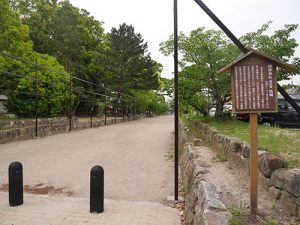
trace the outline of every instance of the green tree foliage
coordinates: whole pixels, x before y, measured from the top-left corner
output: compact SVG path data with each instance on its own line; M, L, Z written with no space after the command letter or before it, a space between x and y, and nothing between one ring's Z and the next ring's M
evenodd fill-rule
M61 64L64 65L65 69L73 75L82 79L88 80L94 83L101 83L105 76L103 61L104 56L99 52L103 52L105 35L102 23L96 20L85 10L74 7L69 1L43 0L15 0L15 8L17 8L22 16L23 22L29 26L30 30L30 37L33 41L34 45L34 50L41 53L46 53L56 57ZM89 92L104 92L103 88L91 85L74 80L74 88L78 87L80 89L89 90ZM92 98L90 94L85 97Z
M179 86L180 90L179 95L180 99L185 105L189 105L206 115L208 107L207 106L211 102L216 105L216 116L222 115L223 111L223 105L230 95L230 76L227 74L220 76L216 74L219 69L228 64L238 57L240 53L238 49L231 42L221 31L207 30L204 28L200 28L191 31L189 35L181 33L179 37L179 49L182 56L180 64L182 70L179 79ZM270 21L255 32L248 33L241 37L241 39L245 46L254 48L264 53L287 62L291 62L296 64L296 70L291 73L285 71L281 71L278 80L289 79L292 75L300 72L300 67L299 58L293 57L295 49L298 45L295 39L291 38L291 34L297 29L298 25L285 25L283 29L277 30L271 35L264 34L269 30ZM173 38L172 36L165 42L161 43L161 52L168 56L173 53Z
M160 80L160 84L159 89L160 93L169 97L172 98L173 94L174 86L174 79L170 79L161 77Z
M151 91L159 88L159 84L164 83L159 81L162 65L151 59L147 44L143 40L141 35L134 32L134 28L125 24L120 25L119 29L113 28L110 34L104 34L102 23L96 20L85 10L76 8L67 0L62 1L54 0L0 0L1 4L0 51L17 56L34 63L15 60L7 57L0 57L1 71L6 73L6 77L3 72L0 77L1 81L0 87L9 95L9 110L23 116L33 116L35 112L35 106L39 109L39 116L57 115L65 111L68 115L69 100L73 102L72 108L73 114L81 101L91 108L103 107L104 98L100 94L105 94L125 99L128 106L133 105L131 98L137 96L137 102L145 102L144 106L139 105L141 111L147 111L160 112L166 109L164 99L160 92ZM7 72L18 74L31 78L7 78ZM38 83L35 79L36 73L34 64L37 59L38 65ZM73 79L71 84L67 73L79 79ZM164 90L169 93L169 84L165 83ZM119 100L111 100L111 102L120 104ZM68 92L71 85L73 93ZM89 81L83 83L80 79ZM35 96L37 92L39 97ZM63 73L54 72L59 71Z
M57 71L64 71L63 66L59 64L55 58L47 55L41 55L37 53L32 53L41 65L46 65L50 70L40 67L38 69L38 83L35 79L21 78L18 79L18 83L14 91L8 90L9 96L8 109L16 114L28 117L33 117L35 114L35 107L37 107L37 112L39 117L54 116L63 114L68 104L70 97L66 92L68 89L68 83L69 81L67 73L65 74L58 74L52 70ZM30 77L35 78L36 74L35 67L31 66L26 75Z
M147 114L154 113L158 113L156 114L164 113L170 110L163 96L158 94L154 91L138 91L134 93L136 97L135 98L133 104L133 108L136 109L136 112L141 113L149 113Z
M122 92L128 92L128 90L146 90L159 88L159 75L161 71L161 65L152 60L149 53L147 53L147 45L142 38L141 34L135 33L134 28L124 23L117 28L113 28L109 35L108 46L109 46L106 52L107 60L107 69L109 72L110 76L107 82L111 88L115 89Z
M221 115L223 105L230 95L230 79L229 75L219 76L215 72L235 58L238 52L236 47L232 45L230 41L223 35L221 31L209 30L205 30L205 28L199 28L192 31L189 36L187 36L181 32L179 39L179 49L182 56L180 63L182 70L179 77L179 85L180 89L179 96L180 101L181 101L206 115L208 108L208 99L211 98L216 105L216 114ZM172 37L161 45L161 51L166 55L172 54L173 48L172 41Z
M295 50L298 46L297 40L291 37L292 33L296 31L299 26L298 24L287 24L281 29L274 31L274 33L270 35L267 33L272 23L272 20L262 25L262 27L255 32L251 32L246 34L241 37L241 41L248 47L254 48L264 53L273 57L281 60L288 63L292 63L296 65L296 69L292 72L288 72L280 69L277 80L288 80L294 75L300 73L300 60L298 57L294 57Z
M54 115L62 112L63 107L67 98L65 95L65 88L68 83L67 76L59 76L53 71L58 70L63 72L64 68L59 64L55 58L45 54L40 54L33 51L33 44L29 37L29 28L21 22L18 13L12 11L7 0L0 0L0 20L1 24L0 41L0 51L3 53L20 56L32 62L36 60L41 64L48 67L50 70L39 68L38 77L38 87L37 92L40 96L38 98L39 116ZM27 62L14 59L0 55L0 90L8 95L9 99L8 106L9 111L11 111L19 115L26 116L32 116L35 112L35 106L37 97L36 92L36 71L34 63ZM15 75L28 76L29 78L19 78Z

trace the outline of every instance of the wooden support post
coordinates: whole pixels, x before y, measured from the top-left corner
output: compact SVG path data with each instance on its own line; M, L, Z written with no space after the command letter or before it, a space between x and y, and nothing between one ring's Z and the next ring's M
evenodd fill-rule
M257 124L258 117L257 113L250 113L250 207L251 215L256 215L257 213L258 187L258 149L258 141Z

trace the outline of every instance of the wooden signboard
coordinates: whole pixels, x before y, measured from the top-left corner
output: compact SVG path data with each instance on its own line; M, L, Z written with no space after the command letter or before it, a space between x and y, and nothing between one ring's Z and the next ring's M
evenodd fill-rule
M233 67L232 86L232 92L233 112L251 113L256 112L278 112L277 97L277 87L276 70L276 66L272 63L264 60L257 57L251 57L249 61L249 59L245 62L240 62Z
M278 110L276 66L289 70L293 70L293 65L291 65L263 54L253 49L248 49L248 52L231 64L225 67L218 72L220 74L227 72L231 72L232 98L233 106L232 111L238 113L250 113L250 210L252 215L256 215L257 211L258 185L258 166L257 157L258 139L257 128L258 118L257 113L262 112L277 112Z

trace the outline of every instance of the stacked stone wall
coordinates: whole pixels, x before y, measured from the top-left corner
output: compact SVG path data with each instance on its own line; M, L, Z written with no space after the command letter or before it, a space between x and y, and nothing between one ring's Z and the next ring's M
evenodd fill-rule
M273 195L275 199L279 201L290 215L298 217L300 220L300 168L288 169L287 164L284 160L265 151L259 149L258 153L259 179L260 184ZM235 166L246 170L249 175L250 167L249 161L250 149L249 144L236 138L229 137L224 135L214 128L205 123L197 122L195 125L199 127L201 131L201 138L211 143L219 148L226 155L230 162L235 164Z
M35 120L11 120L7 121L1 120L0 123L0 143L4 143L12 141L21 140L31 139L35 137ZM69 131L69 119L65 117L57 117L53 118L48 118L38 119L38 137L42 137L55 134L67 132ZM89 128L91 128L91 121L83 122L79 121L76 117L72 121L72 130L79 130ZM110 118L106 120L106 125L123 122L123 120L123 118ZM92 122L92 127L99 127L105 125L105 120L97 120ZM125 117L124 122L134 120L140 119L145 117L145 115L139 115L129 118Z
M183 181L183 185L185 193L185 225L227 225L230 217L230 213L222 202L221 197L221 188L213 184L208 182L203 179L203 174L207 173L206 168L202 167L200 161L199 161L201 157L200 153L195 146L198 143L192 143L188 142L187 133L181 126L180 133L180 146L183 150L181 156L181 168Z

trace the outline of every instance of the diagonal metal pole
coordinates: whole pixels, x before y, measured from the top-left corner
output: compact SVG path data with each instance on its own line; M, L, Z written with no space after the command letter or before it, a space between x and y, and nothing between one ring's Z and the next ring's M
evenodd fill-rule
M246 53L248 51L247 49L236 37L219 19L204 3L200 0L195 0L195 1L207 14L223 31L237 46L243 53Z
M246 53L248 51L247 49L235 36L220 20L204 3L200 0L195 0L195 1L207 14L222 30L236 45L243 53ZM281 86L277 83L278 90L281 94L291 105L299 114L300 112L300 108L297 104L286 92Z
M174 200L178 200L178 185L179 181L178 176L178 152L179 144L178 140L179 134L178 136L179 126L178 103L178 7L177 0L174 0L174 103L175 123L175 150L174 154L175 162L175 170L174 183L175 181L174 190Z

